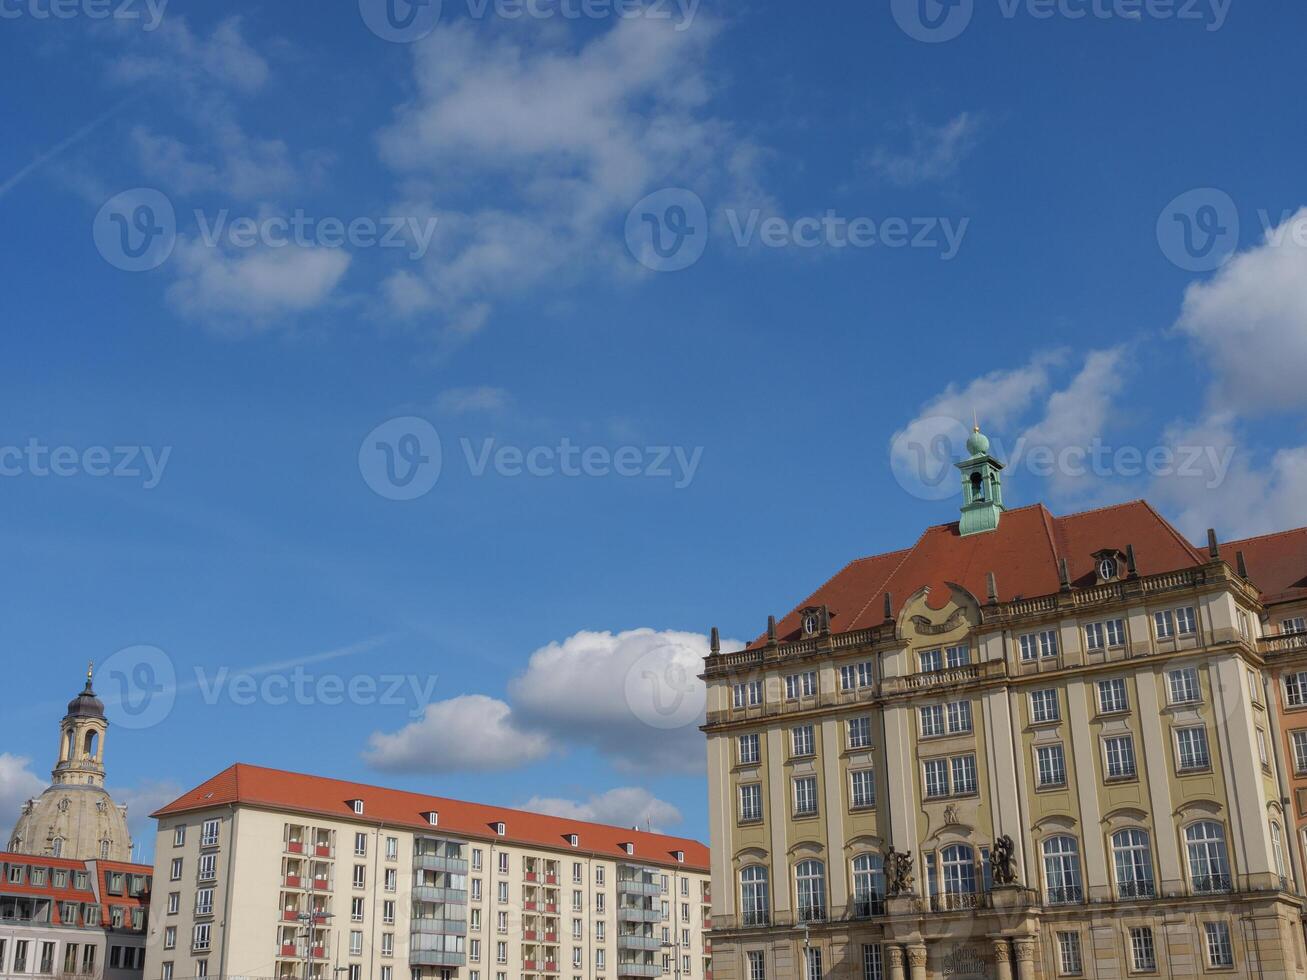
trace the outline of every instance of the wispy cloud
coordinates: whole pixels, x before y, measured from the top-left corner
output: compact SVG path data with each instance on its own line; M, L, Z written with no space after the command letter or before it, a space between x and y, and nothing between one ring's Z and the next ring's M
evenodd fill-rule
M867 161L871 170L892 184L905 187L952 178L957 174L961 164L977 144L982 125L982 117L964 111L940 125L932 125L913 119L906 126L907 146L880 145L870 154Z

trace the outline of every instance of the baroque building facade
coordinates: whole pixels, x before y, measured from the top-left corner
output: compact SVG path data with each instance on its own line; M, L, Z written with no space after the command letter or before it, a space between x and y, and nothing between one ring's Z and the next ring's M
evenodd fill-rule
M1307 977L1302 921L1307 765L1307 729L1307 647L1270 632L1292 611L1276 602L1307 599L1307 532L1295 532L1298 551L1283 561L1252 541L1192 545L1143 501L1059 518L1038 505L1007 510L1002 499L1002 467L977 429L960 464L964 500L960 520L928 528L910 548L853 561L743 650L723 652L715 640L706 668L715 979L720 980L914 980L1250 976ZM1286 753L1301 744L1297 765Z
M58 752L49 787L38 798L25 802L10 836L9 852L85 861L93 860L125 862L131 859L132 843L128 828L126 807L115 803L105 788L104 740L109 726L102 703L92 688L92 669L88 667L84 689L68 703L67 711L60 724Z
M630 977L712 980L707 928L710 906L708 848L692 840L238 764L159 810L154 869L161 895L154 905L146 965L147 980L216 977L334 980L613 980Z

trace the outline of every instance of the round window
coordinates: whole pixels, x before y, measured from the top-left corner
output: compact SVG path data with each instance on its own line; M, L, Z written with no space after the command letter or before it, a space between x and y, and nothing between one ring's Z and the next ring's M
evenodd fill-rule
M1105 581L1113 580L1117 577L1118 568L1116 559L1111 557L1106 557L1100 560L1098 568L1100 578Z

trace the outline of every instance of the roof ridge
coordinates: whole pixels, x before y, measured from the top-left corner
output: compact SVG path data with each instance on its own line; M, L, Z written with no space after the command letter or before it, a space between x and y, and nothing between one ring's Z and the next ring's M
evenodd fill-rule
M1147 501L1143 498L1134 498L1127 500L1066 514L1055 517L1059 521L1102 513L1108 511L1127 507L1142 503L1147 505ZM1044 506L1041 501L1040 506Z
M624 830L641 835L703 846L701 842L693 838L631 828L626 828L620 824L610 824L513 807L474 801L333 777L248 763L238 762L200 784L202 786L232 769L249 769L277 775L293 776L325 783L330 783L393 794L401 794L422 800L444 802L457 805L532 817L557 820L583 827L594 827L609 830ZM238 784L236 796L237 801L241 800Z
M1239 544L1255 541L1259 541L1297 533L1307 532L1307 526L1299 527L1270 532L1264 534L1232 539L1224 542L1217 542L1223 546Z

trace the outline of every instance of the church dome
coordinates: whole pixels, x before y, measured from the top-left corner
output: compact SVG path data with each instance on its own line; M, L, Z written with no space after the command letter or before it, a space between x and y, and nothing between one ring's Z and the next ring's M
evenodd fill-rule
M67 718L104 718L104 703L94 694L89 676L84 690L68 703Z
M103 787L86 784L55 784L46 789L39 797L24 804L12 834L9 850L20 853L54 856L83 860L102 859L128 862L132 853L125 807L117 805Z

